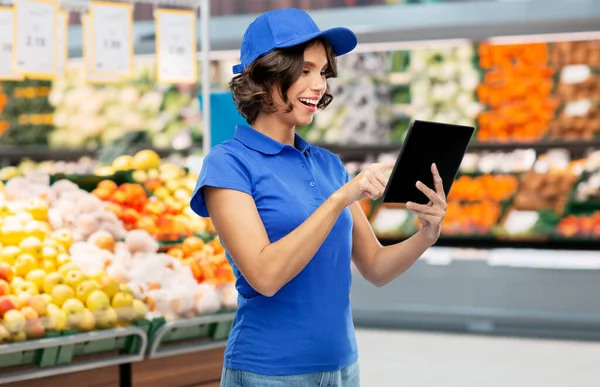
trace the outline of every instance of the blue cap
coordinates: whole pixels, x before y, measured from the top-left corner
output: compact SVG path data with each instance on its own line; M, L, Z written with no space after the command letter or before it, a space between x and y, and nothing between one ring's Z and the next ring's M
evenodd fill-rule
M242 72L252 64L258 58L269 53L275 49L295 46L309 41L318 37L324 37L329 41L336 56L343 55L353 50L358 45L358 40L355 34L350 29L339 27L321 31L311 17L304 10L293 8L285 8L266 12L254 20L248 27L243 37L241 48L240 58L242 63L233 66L233 73L237 74Z

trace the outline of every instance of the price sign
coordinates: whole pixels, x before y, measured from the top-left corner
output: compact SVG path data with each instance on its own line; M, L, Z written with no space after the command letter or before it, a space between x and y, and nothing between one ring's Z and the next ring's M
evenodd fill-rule
M14 33L14 10L9 7L0 7L0 80L21 80L23 76L13 71L13 57L14 49L13 51Z
M198 63L196 57L196 17L194 11L164 10L155 11L156 41L157 73L157 78L158 82L173 83L197 83L198 79Z
M68 58L68 44L67 40L68 32L68 12L60 11L57 16L57 54L56 77L63 77L65 74L65 69Z
M91 73L96 76L118 76L122 77L131 75L133 71L133 23L132 8L131 4L92 2L90 8L90 19L92 35L91 55L92 59Z
M57 57L56 53L57 21L58 6L56 2L51 0L19 0L15 5L15 14L16 32L14 60L15 71L32 78L41 79L50 79L54 78L56 71Z
M82 24L83 42L83 53L86 81L93 84L116 83L120 81L120 76L106 76L96 75L92 73L92 67L93 59L91 54L92 34L89 18L89 15L82 15L81 24Z

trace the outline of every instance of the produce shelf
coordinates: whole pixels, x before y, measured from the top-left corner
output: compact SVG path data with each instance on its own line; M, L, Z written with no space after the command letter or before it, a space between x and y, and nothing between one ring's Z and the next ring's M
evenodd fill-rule
M168 321L151 331L147 357L152 359L178 355L224 347L227 341L235 313L221 313L217 314L184 319L180 319Z
M7 367L5 372L0 372L0 384L4 384L47 377L136 362L143 360L148 341L146 332L142 327L132 326L130 327L96 331L62 336L9 344L0 346L0 358L11 358L13 365L17 365L16 361L33 352L39 352L46 362L38 368L22 369L12 371ZM92 359L80 360L77 355L97 354L108 350L104 358L96 357ZM123 342L123 351L115 353L119 348L113 344ZM126 345L134 340L135 345ZM106 342L113 343L107 347Z

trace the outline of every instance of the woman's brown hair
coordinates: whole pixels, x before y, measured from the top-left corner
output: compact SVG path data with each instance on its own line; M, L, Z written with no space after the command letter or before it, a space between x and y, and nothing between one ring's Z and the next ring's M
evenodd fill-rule
M315 39L304 44L288 48L275 50L256 60L243 72L234 77L230 82L230 86L237 109L249 124L253 124L260 112L274 113L277 109L273 102L271 94L273 87L278 87L280 94L288 112L292 111L293 106L287 97L287 92L301 75L304 69L304 50L320 42L325 47L328 63L325 73L326 78L334 78L338 75L334 52L329 43L326 39ZM331 103L333 97L330 93L329 85L327 85L326 91L317 105L318 109L323 109Z

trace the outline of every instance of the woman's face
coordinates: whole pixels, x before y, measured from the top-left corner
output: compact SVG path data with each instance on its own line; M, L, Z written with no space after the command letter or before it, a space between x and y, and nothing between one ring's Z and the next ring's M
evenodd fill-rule
M305 49L304 56L304 67L302 73L296 82L288 89L287 98L293 106L293 110L287 113L283 102L278 92L274 91L273 100L279 108L279 112L276 113L285 124L291 126L305 126L311 123L314 115L317 109L317 105L325 93L327 86L325 72L328 66L328 62L325 48L321 43L317 43Z

